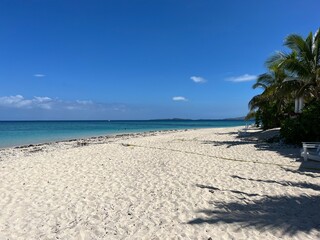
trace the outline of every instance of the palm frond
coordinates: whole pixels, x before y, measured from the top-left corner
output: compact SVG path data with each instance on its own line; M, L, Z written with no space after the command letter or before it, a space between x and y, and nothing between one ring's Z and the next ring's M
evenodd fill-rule
M311 51L311 46L309 46L309 42L305 41L305 39L299 35L295 34L290 34L285 40L285 41L284 45L291 49L292 51L297 53L299 55L303 53L306 53ZM312 34L311 32L311 36L312 37ZM313 39L311 38L311 40ZM310 35L309 36L310 38Z
M261 87L266 88L271 85L274 84L275 80L274 75L271 71L270 73L266 73L259 75L256 81L256 84L253 85L254 90L257 87Z
M277 52L267 59L265 64L268 69L275 67L279 67L279 66L283 61L283 60L287 58L287 54L283 52L279 51Z
M255 118L256 116L256 111L248 111L250 112L246 115L245 120L249 120Z
M320 28L318 28L318 29L314 35L313 41L312 52L313 52L315 65L317 65L319 68L320 62Z

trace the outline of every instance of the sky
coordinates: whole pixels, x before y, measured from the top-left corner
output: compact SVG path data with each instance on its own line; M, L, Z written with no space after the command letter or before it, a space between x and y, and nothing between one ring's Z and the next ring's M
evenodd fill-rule
M248 0L127 0L28 0L0 0L0 120L105 120L177 118L200 119L216 119L245 116L248 111L248 101L260 91L251 89L256 77L266 71L264 64L265 60L278 50L287 50L283 45L284 38L293 32L305 36L311 31L315 32L320 26L320 0L270 0L266 1Z

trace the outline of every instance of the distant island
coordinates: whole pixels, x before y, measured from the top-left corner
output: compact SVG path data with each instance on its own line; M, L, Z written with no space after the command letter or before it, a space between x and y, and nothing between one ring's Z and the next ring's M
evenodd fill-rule
M244 121L245 119L244 115L243 117L228 118L218 119L192 119L176 118L160 119L151 119L147 121L220 121L231 120L235 120Z

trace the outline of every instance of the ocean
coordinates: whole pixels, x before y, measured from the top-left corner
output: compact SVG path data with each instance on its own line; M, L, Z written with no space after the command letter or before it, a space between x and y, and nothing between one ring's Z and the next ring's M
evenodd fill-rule
M11 147L31 144L35 144L80 138L96 136L121 134L126 133L133 133L162 130L185 129L210 128L244 126L253 123L239 120L150 120L146 121L140 120L142 121L0 121L0 148Z

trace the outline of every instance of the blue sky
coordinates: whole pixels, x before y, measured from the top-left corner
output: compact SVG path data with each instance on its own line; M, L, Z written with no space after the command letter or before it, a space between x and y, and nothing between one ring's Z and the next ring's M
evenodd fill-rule
M298 0L244 1L218 0L214 1L162 0L145 1L139 0L80 1L62 0L34 0L26 1L4 0L0 2L0 27L1 31L0 44L0 120L65 119L132 119L177 118L219 118L243 116L248 112L247 102L260 91L250 89L257 74L265 72L264 61L277 50L283 50L283 40L289 33L297 33L304 36L319 27L320 19L319 11L320 4L318 0Z

